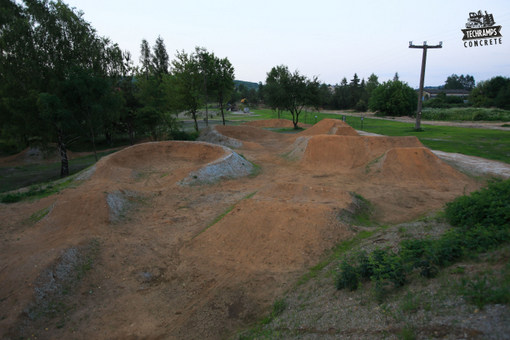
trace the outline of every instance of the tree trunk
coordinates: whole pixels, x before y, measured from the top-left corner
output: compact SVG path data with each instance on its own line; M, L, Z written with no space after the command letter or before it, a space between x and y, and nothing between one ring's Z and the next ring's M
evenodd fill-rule
M220 98L219 102L220 108L222 119L223 124L224 126L226 125L225 121L224 112L224 107L222 95L220 93Z
M196 112L192 112L192 117L194 121L194 124L196 132L200 132L199 131L197 120Z
M61 171L60 176L61 178L66 177L69 175L69 169L67 153L66 146L65 144L62 130L58 129L58 147L61 159Z
M98 160L97 152L96 150L95 139L93 126L92 125L90 126L91 138L93 146L94 154L96 163Z

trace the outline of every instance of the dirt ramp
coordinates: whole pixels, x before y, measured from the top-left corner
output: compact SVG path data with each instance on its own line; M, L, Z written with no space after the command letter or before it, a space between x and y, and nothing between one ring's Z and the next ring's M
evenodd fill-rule
M325 135L317 135L309 138L302 160L302 165L307 168L316 169L335 169L339 170L350 169L365 165L369 160L369 154L361 137L351 136Z
M375 174L385 182L407 187L413 185L417 185L424 187L447 190L449 188L463 187L469 180L465 175L459 172L441 160L427 148L423 147L411 147L409 148L396 148L388 150L380 160L379 164L373 169Z
M351 127L346 123L340 120L334 119L324 119L311 127L299 133L300 136L305 136L326 134L331 135L358 136L358 133Z
M389 149L404 147L424 147L416 137L351 136L329 135L316 135L308 138L308 141L297 139L293 149L288 153L297 157L304 148L306 149L302 153L302 164L308 168L324 168L341 170L350 169L361 167L373 162L384 155Z

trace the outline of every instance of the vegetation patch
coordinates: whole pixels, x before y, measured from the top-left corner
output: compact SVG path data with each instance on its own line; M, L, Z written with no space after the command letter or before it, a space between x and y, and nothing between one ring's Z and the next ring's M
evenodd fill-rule
M476 108L471 107L467 108L430 108L422 110L422 119L426 120L447 121L510 121L510 111L496 108Z
M341 210L338 214L338 218L344 223L351 225L366 226L370 226L373 222L371 221L371 217L373 214L374 208L370 201L369 201L362 196L354 192L350 192L351 198L351 202L347 208Z
M48 215L51 211L53 209L53 205L50 206L42 209L32 214L29 218L30 223L34 224L38 222Z
M362 251L349 258L344 258L340 264L335 282L337 289L344 289L355 290L365 281L372 281L374 293L378 301L382 302L390 289L398 288L406 284L409 276L414 272L418 272L420 276L428 278L435 277L441 268L446 267L464 258L488 251L510 240L510 180L498 182L493 182L486 188L467 196L461 196L446 206L446 218L454 227L436 239L410 239L402 241L397 250L389 249L377 249L369 253ZM463 285L474 290L488 284L483 279L473 283Z

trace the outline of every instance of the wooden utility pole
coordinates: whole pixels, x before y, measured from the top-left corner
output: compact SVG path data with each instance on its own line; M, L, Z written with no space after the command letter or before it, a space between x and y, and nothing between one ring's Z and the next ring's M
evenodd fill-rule
M409 48L419 48L423 49L422 62L421 68L420 83L418 100L418 104L416 118L415 130L421 130L421 120L422 108L423 92L425 72L427 52L427 49L434 48L442 48L442 42L439 43L439 45L427 45L427 41L424 41L423 45L413 45L412 41L409 42Z

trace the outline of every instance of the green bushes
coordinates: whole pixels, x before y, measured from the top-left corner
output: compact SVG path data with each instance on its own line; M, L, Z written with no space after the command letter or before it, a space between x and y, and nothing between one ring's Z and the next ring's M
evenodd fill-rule
M469 196L460 197L446 205L446 218L455 227L445 232L439 239L413 239L401 241L399 250L383 249L377 249L368 254L364 252L360 252L350 259L344 259L340 266L335 282L337 289L345 289L356 290L362 282L371 280L374 284L374 291L377 299L381 302L390 287L397 288L405 284L409 275L415 272L420 276L428 278L435 277L438 273L440 268L448 266L464 258L493 249L503 243L510 241L510 180L490 183L488 187L473 193Z
M446 205L445 211L448 222L454 226L460 227L468 229L478 224L489 225L496 225L501 226L510 223L510 180L502 181L489 183L487 187L471 194L471 196L463 196Z

